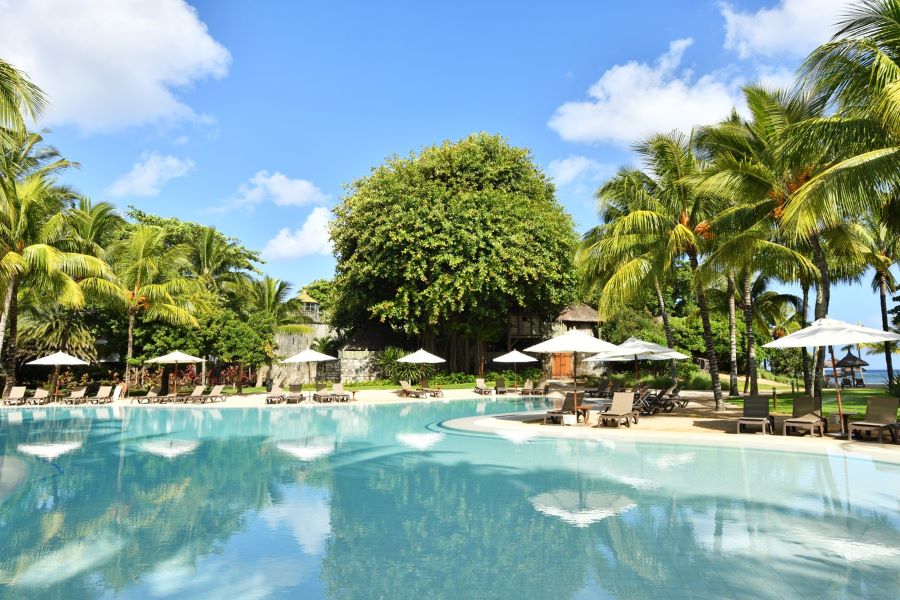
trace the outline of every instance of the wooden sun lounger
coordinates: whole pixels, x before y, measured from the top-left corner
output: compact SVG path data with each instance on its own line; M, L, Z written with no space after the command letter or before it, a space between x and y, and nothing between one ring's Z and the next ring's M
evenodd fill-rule
M338 382L332 384L332 388L331 392L332 400L336 402L348 402L351 398L351 394L345 391L343 384L344 383Z
M634 394L631 392L616 392L613 396L612 403L608 410L600 413L597 426L606 426L611 423L617 428L623 422L629 429L632 423L637 424L639 419L639 411L634 408Z
M285 402L286 396L284 390L278 386L273 386L270 392L267 393L266 400L266 404L276 404Z
M439 388L431 388L426 381L422 380L420 383L418 390L426 395L430 395L436 397L443 397L443 390Z
M576 415L576 403L575 394L570 392L565 395L565 398L560 408L547 411L544 416L543 423L546 424L548 420L554 423L563 423L564 421L563 416L569 414Z
M158 389L156 388L152 388L143 396L131 396L132 403L136 402L139 404L143 404L154 403L159 402Z
M475 383L474 392L483 395L489 395L491 392L490 388L488 388L483 378L476 378Z
M501 394L507 394L508 392L505 382L504 378L497 378L494 389L496 394L500 395Z
M333 401L333 397L331 393L326 390L326 385L318 383L316 385L316 390L313 395L313 400L316 402L327 403Z
M883 442L883 435L886 430L891 434L892 441L896 443L898 436L898 425L897 412L900 405L900 398L876 397L867 399L867 407L865 416L862 421L850 422L848 429L848 439L852 439L855 431L861 437L864 432L868 437L873 433L878 433L878 442Z
M766 396L749 396L744 400L743 415L736 422L737 433L743 433L744 427L748 425L761 426L763 434L774 433L774 417L769 414L769 398Z
M29 399L29 403L36 405L42 405L50 403L53 399L48 390L41 388L37 388L33 397Z
M425 396L425 392L417 389L413 389L409 381L400 381L401 389L399 393L403 397L407 397L411 396L420 398Z
M27 389L25 386L15 386L11 388L8 398L4 399L4 405L22 405L26 403L25 397Z
M94 404L109 403L112 401L112 386L100 386L94 397L88 398L89 402Z
M189 396L183 396L175 395L174 402L195 402L203 397L203 393L206 387L205 385L196 385Z
M69 396L62 399L62 402L69 404L82 404L86 402L85 395L86 391L86 387L81 387L72 391Z
M223 391L226 386L224 384L220 384L213 387L209 394L203 394L198 397L191 397L190 400L194 402L204 403L209 402L219 402L224 401Z
M783 435L787 435L793 430L808 430L811 436L818 430L820 437L823 437L827 429L826 421L822 418L821 401L817 402L814 398L806 396L794 397L792 417L785 419L783 423Z

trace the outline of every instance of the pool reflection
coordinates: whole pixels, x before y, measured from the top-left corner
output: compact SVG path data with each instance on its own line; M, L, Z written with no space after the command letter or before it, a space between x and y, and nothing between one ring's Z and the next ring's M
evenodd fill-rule
M478 403L277 409L122 409L104 413L51 409L1 422L0 449L0 596L12 598L196 597L427 598L711 597L750 598L892 596L900 583L900 468L836 456L795 456L747 450L644 445L619 441L548 441L521 435L512 440L442 431L439 420L475 414ZM523 408L499 402L480 406L487 413ZM28 453L28 448L63 447L65 452Z

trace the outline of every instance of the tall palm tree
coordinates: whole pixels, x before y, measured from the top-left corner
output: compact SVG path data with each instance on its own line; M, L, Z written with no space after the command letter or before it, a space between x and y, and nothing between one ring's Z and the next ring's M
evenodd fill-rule
M108 246L120 238L120 234L125 225L124 219L119 215L115 206L107 202L93 203L88 197L82 196L78 198L78 204L70 213L69 225L73 235L67 241L73 247L86 254L94 256L102 256Z
M851 228L859 243L866 262L874 271L871 283L873 289L879 294L882 326L884 331L889 331L887 296L896 290L896 280L890 268L900 260L900 238L890 229L882 211L872 214L866 215L861 222L852 224ZM892 342L884 342L883 348L889 384L893 385Z
M834 37L812 52L801 67L802 82L823 103L829 103L836 108L834 114L814 116L792 126L782 143L790 152L803 154L812 148L827 150L830 160L828 167L813 174L798 187L784 207L784 227L797 236L812 235L821 229L835 227L866 212L877 213L885 200L884 192L900 188L900 100L895 92L900 82L900 0L865 0L852 5L845 14Z
M118 283L122 289L127 319L127 342L125 384L130 385L132 367L130 363L134 355L134 329L138 317L148 321L160 321L175 325L197 327L197 322L190 312L187 297L197 286L183 275L189 267L187 248L179 245L167 246L165 230L152 226L136 226L127 237L111 245L107 250L106 255L115 272Z
M588 289L598 293L600 315L613 314L618 307L626 305L652 289L663 324L668 348L674 348L674 339L664 296L666 276L671 267L664 238L648 238L634 235L618 237L611 235L612 224L632 210L639 210L647 206L644 195L653 191L654 182L638 169L622 169L596 192L602 224L589 230L584 236L575 259L582 272L582 280ZM674 359L669 366L671 379L677 378Z
M213 227L203 227L197 234L186 241L192 271L206 289L212 292L218 292L222 290L226 283L233 283L242 277L246 277L253 269L252 263L244 250L238 248L228 239Z
M243 289L241 293L244 299L243 307L244 313L261 313L271 317L276 325L276 330L285 333L309 333L311 329L308 324L311 320L301 311L301 303L292 293L293 286L287 282L266 275L258 279L244 279L240 285Z
M16 143L0 153L0 265L0 283L5 291L3 313L0 319L0 349L6 345L7 390L15 384L19 293L23 286L35 287L48 298L70 308L84 304L86 291L115 296L115 286L111 283L112 274L107 264L99 258L69 250L64 243L73 196L71 190L56 183L54 173L73 164L60 157L54 149L42 145L40 134L17 132L11 139Z
M24 130L28 118L36 120L43 111L46 105L46 98L43 91L29 79L27 75L4 60L0 59L0 129L18 131ZM4 145L4 140L8 132L0 132L0 145Z
M706 297L704 276L699 267L709 241L708 220L715 208L710 197L695 193L693 186L689 182L702 168L689 137L678 131L667 134L654 135L634 147L648 168L642 172L620 172L619 179L626 185L632 185L626 179L636 182L638 187L633 193L634 202L603 229L604 243L615 252L621 248L637 248L634 252L623 256L638 256L636 252L646 245L650 254L641 261L628 260L612 275L622 284L607 285L613 293L626 294L653 271L652 264L672 264L677 258L686 257L694 274L693 289L700 315L717 410L724 409L710 318L710 308ZM605 196L601 187L601 199Z
M798 91L768 90L759 86L747 86L743 92L752 117L748 121L735 114L719 124L699 129L697 136L698 147L707 159L705 171L693 179L698 193L728 199L728 207L712 220L712 229L717 238L716 248L708 263L734 269L737 273L747 335L748 374L752 393L758 393L755 331L752 325L754 312L752 288L756 273L762 273L765 280L773 276L789 282L798 279L817 282L817 319L827 313L831 280L827 266L828 241L821 230L800 238L785 235L781 222L785 207L791 196L810 177L826 167L827 161L823 148L813 147L788 152L781 142L792 125L823 114L823 101ZM823 355L817 364L817 373L821 373L825 363ZM808 251L814 260L805 256Z

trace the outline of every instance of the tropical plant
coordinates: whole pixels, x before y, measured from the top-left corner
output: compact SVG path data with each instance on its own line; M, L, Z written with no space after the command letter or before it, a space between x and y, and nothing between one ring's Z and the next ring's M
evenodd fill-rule
M888 295L896 291L897 282L890 268L900 260L900 237L891 229L885 216L886 207L875 213L866 215L859 223L851 224L852 231L858 241L864 259L874 272L871 282L872 289L879 295L882 326L884 331L889 331L887 300ZM889 384L893 384L894 379L892 361L893 343L884 341L883 348Z
M605 183L596 193L602 224L589 230L584 236L576 256L576 262L581 271L583 284L588 288L588 293L599 296L598 312L603 320L652 290L665 331L667 347L675 348L668 311L663 297L666 278L672 266L672 258L669 253L667 237L663 236L615 235L612 230L617 220L635 210L641 210L652 205L646 195L654 193L657 187L651 177L636 169L621 169L615 177ZM675 360L669 362L670 376L676 378Z
M47 102L46 97L43 91L29 79L27 75L4 60L0 59L0 146L6 145L11 133L24 131L27 119L35 120L42 114Z
M166 234L162 228L151 226L139 226L132 229L127 237L111 245L106 253L123 293L125 312L128 324L126 360L128 364L125 379L126 386L131 382L131 361L134 355L134 328L138 316L147 321L160 321L180 326L197 327L197 322L188 309L188 297L196 288L196 284L182 275L188 267L187 250L183 245L168 246L166 242Z
M0 154L0 281L5 289L4 310L0 322L0 347L6 345L6 390L15 384L19 293L24 285L32 287L48 299L69 307L81 306L85 300L85 294L95 292L114 299L117 295L116 287L111 283L112 274L107 264L99 258L76 252L65 251L64 237L66 233L73 193L69 189L56 183L54 173L71 165L53 149L41 145L42 138L39 134L24 133L14 136L16 144Z
M723 208L709 224L715 237L715 247L707 263L714 268L735 272L739 303L743 310L747 336L747 370L752 394L758 394L753 297L753 283L761 272L764 282L774 277L784 281L815 281L817 286L817 315L827 311L831 278L827 266L827 249L841 238L837 230L829 231L830 238L823 238L823 232L818 230L804 239L785 237L781 225L783 211L792 194L812 175L825 168L826 160L822 148L811 146L791 154L785 150L782 141L791 125L822 114L824 107L820 100L798 91L769 90L759 86L746 86L743 91L752 118L745 120L735 114L717 125L701 128L697 134L698 149L707 159L704 171L693 178L697 193L723 199ZM807 257L805 252L810 252L815 260Z
M705 289L706 281L700 266L710 240L708 219L713 215L717 207L710 196L695 193L689 179L702 169L701 160L694 154L692 139L678 131L652 136L637 145L635 149L647 167L646 171L623 170L608 186L601 187L599 194L602 200L608 195L614 199L624 196L618 190L625 188L630 201L616 212L615 218L604 227L602 244L626 259L611 277L603 292L624 298L656 271L655 264L673 264L677 258L686 257L693 274L693 293L696 297L717 410L724 409L718 374L718 364ZM621 249L635 248L621 255Z

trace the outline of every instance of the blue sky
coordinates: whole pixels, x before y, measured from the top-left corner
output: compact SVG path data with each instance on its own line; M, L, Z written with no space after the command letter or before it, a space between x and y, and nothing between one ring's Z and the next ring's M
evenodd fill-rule
M413 2L354 3L185 1L39 0L32 2L0 0L6 18L0 24L0 55L25 70L51 94L52 108L42 124L54 130L50 140L82 167L66 179L92 198L212 225L266 254L265 271L299 285L334 272L326 231L330 208L341 198L344 185L389 157L478 131L503 134L513 144L531 148L536 161L556 180L559 198L583 230L597 222L591 192L621 164L631 163L630 142L649 132L715 121L740 102L739 85L756 80L783 85L806 52L833 32L832 24L847 6L843 0L564 2L555 3L459 2L450 5ZM878 299L864 286L835 289L831 316L878 325Z

